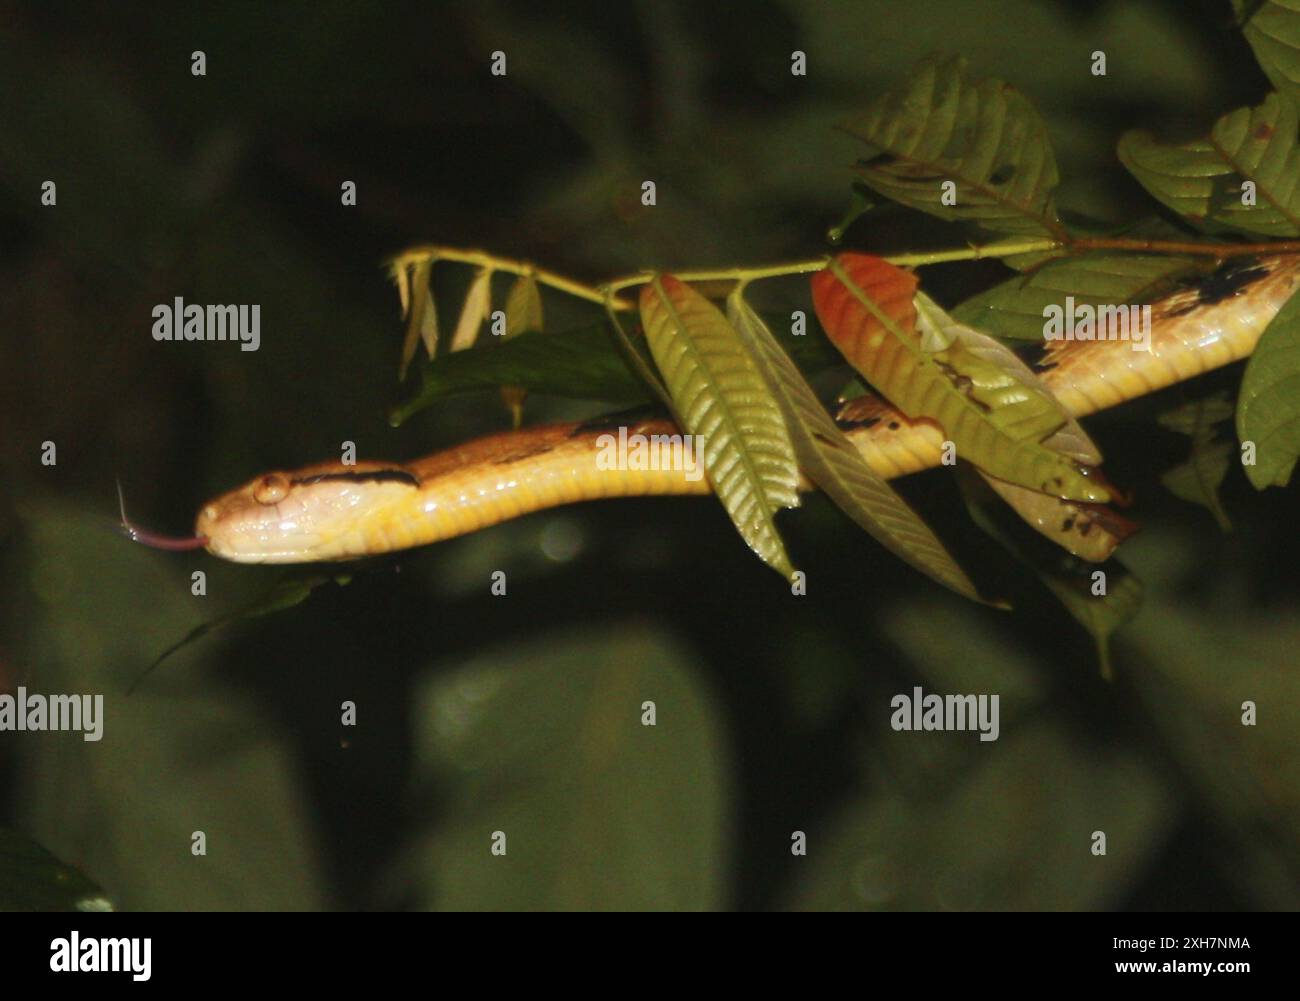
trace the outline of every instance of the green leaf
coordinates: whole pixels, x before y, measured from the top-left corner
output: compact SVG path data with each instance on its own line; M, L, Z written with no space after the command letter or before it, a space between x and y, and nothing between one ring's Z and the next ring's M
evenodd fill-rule
M1002 545L1014 558L1032 570L1065 608L1093 637L1102 675L1109 679L1112 675L1110 640L1113 633L1131 619L1140 610L1143 590L1140 579L1117 561L1111 559L1102 567L1083 564L1043 545L1032 537L1017 536L1012 529L1017 527L1005 510L994 504L988 488L1007 499L1001 484L987 477L982 480L969 475L958 477L964 499L975 523L987 534ZM1030 526L1059 545L1063 542L1037 526ZM1093 529L1110 531L1104 519ZM1129 526L1119 538L1131 531Z
M973 80L967 74L966 61L959 57L931 57L919 63L904 82L874 102L863 116L845 125L846 131L870 144L874 153L857 169L864 182L882 196L946 220L972 222L992 232L1061 237L1065 231L1057 216L1052 193L1060 180L1044 122L1022 94L998 79ZM943 204L944 181L956 182L955 205Z
M876 791L853 800L829 820L805 863L792 869L793 885L783 904L799 911L884 911L903 912L1082 911L1120 907L1134 879L1147 870L1171 823L1171 797L1153 768L1139 757L1118 748L1099 747L1063 724L1039 721L1012 733L1004 698L1000 739L983 745L974 734L959 734L964 742L930 766L917 789L902 788L892 773ZM900 731L879 740L916 771L931 739L949 735ZM1107 857L1100 859L1090 853L1090 832L1101 829L1107 833ZM972 647L954 649L954 659L969 658ZM876 758L889 753L873 746Z
M242 607L196 626L190 632L167 648L134 681L128 691L132 692L165 661L174 654L211 633L223 630L238 623L283 611L302 603L319 587L330 582L343 586L350 582L350 576L345 574L309 574L305 576L293 575L280 579L254 601Z
M897 556L945 586L969 598L979 600L978 591L931 530L882 477L877 475L831 418L762 319L745 300L739 285L727 299L728 319L756 358L781 408L799 465L845 514Z
M32 840L14 830L0 827L0 911L10 912L87 911L106 911L114 909L102 890L77 869L61 861Z
M1151 195L1192 222L1270 236L1289 237L1300 235L1300 152L1296 149L1300 131L1295 103L1272 92L1259 107L1238 109L1218 119L1209 138L1176 145L1162 143L1143 130L1124 134L1117 149L1121 161ZM1243 181L1255 183L1255 205L1243 203Z
M1246 367L1238 397L1236 420L1237 435L1243 443L1254 442L1256 463L1243 466L1252 484L1259 490L1272 486L1285 486L1290 480L1300 453L1300 295L1295 295L1283 306L1265 331Z
M1257 600L1248 586L1252 567L1237 572L1208 573L1199 533L1187 530L1146 551L1144 572L1150 580L1148 611L1132 625L1133 647L1143 652L1143 669L1128 676L1126 690L1140 696L1136 707L1176 758L1180 772L1193 781L1196 801L1212 803L1225 840L1223 859L1246 906L1258 910L1296 911L1300 906L1300 788L1300 672L1293 669L1300 644L1300 621L1294 601ZM1200 600L1188 601L1186 587L1193 578L1205 592ZM1244 717L1248 709L1256 717L1248 723Z
M632 371L612 342L603 322L560 333L530 332L495 346L492 350L473 350L444 355L423 369L421 386L410 399L389 411L389 423L396 426L440 400L454 395L515 385L524 386L533 392L626 404L644 403L652 399L650 391Z
M166 680L127 697L124 687L165 641L197 618L197 606L214 598L197 599L190 593L190 565L130 543L105 530L103 512L47 502L20 510L33 556L23 570L22 594L31 596L22 662L34 665L29 691L103 693L103 739L86 742L79 733L33 734L18 742L22 777L16 824L56 855L84 867L122 910L319 910L329 905L325 870L321 867L311 805L302 788L301 762L282 726L250 696L220 679L219 664L197 651L183 670L167 671ZM253 671L283 668L278 655L248 653ZM206 833L207 857L191 854L193 832ZM208 587L242 574L213 567Z
M1189 402L1175 410L1158 416L1158 423L1171 430L1191 437L1191 453L1187 461L1162 474L1161 481L1173 494L1183 500L1201 505L1209 509L1223 531L1230 531L1232 526L1219 498L1219 489L1227 473L1233 448L1229 442L1215 440L1215 425L1232 418L1234 407L1223 392Z
M1067 610L1092 636L1096 648L1102 676L1111 680L1113 672L1110 650L1110 639L1114 632L1133 618L1142 607L1143 589L1140 579L1120 563L1112 561L1103 570L1087 567L1078 572L1063 570L1040 570L1038 575ZM1097 572L1105 574L1105 594L1095 594Z
M454 395L518 385L536 393L609 402L627 406L656 401L652 392L631 369L611 337L606 322L592 325L544 334L534 331L493 346L491 350L479 349L443 355L422 369L422 382L415 395L389 412L389 423L396 427L440 400ZM789 334L778 324L776 337L802 370L813 374L844 362L815 325L802 336ZM644 350L644 340L636 337L637 344Z
M875 203L867 196L862 185L855 183L852 187L849 205L840 221L827 229L826 239L833 245L839 245L848 229L860 218L869 212L875 207Z
M1083 474L1073 461L1043 444L1066 424L1063 409L1047 391L1024 380L1003 364L957 338L944 351L925 351L916 329L915 278L874 257L845 253L812 278L814 302L823 327L848 360L889 401L911 419L926 418L937 422L956 445L958 455L1001 479L1072 500L1103 502L1110 500L1109 490Z
M423 826L392 871L393 895L400 902L415 893L415 907L450 911L713 910L727 906L729 792L722 724L701 682L707 667L667 634L633 622L538 638L537 642L484 651L467 665L440 665L426 673L412 702L417 811ZM505 836L505 855L491 853L496 830ZM644 725L645 702L654 702L655 725Z
M1300 7L1292 0L1233 0L1234 12L1262 70L1276 89L1294 100L1300 101Z
M684 431L703 437L704 466L715 491L744 539L760 558L789 580L795 574L774 521L777 510L799 506L798 467L779 406L748 349L720 311L694 289L670 276L659 276L643 288L640 299L641 316L647 342L675 404Z
M998 338L1043 342L1046 308L1053 306L1065 310L1067 296L1073 298L1076 309L1086 304L1094 307L1150 303L1186 275L1203 272L1207 266L1191 258L1158 255L1094 253L1049 262L1030 274L1016 276L966 301L953 310L953 318Z

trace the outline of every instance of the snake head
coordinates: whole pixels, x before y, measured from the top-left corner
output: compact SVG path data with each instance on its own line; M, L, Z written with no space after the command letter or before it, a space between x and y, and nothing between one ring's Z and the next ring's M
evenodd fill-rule
M204 505L196 520L195 535L206 539L206 550L224 559L246 563L292 563L355 558L376 550L375 539L401 520L390 517L394 506L409 502L411 489L419 489L419 479L406 468L389 464L373 462L350 465L326 464L293 471L266 473Z

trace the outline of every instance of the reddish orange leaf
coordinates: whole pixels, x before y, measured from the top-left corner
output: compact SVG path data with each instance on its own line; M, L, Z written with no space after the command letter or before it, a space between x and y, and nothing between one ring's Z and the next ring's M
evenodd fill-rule
M1111 494L1096 478L1090 479L1075 462L1043 443L1066 424L1070 416L1022 364L1019 369L958 336L939 348L925 344L918 325L917 277L871 255L847 253L839 256L812 278L813 303L830 340L870 384L908 417L935 420L957 447L958 454L988 473L1024 487L1071 500L1096 503L1111 500Z
M828 269L816 273L811 280L815 309L829 337L839 350L855 364L868 351L875 354L893 342L884 326L874 314L864 309L848 287ZM847 276L903 331L913 334L916 323L914 299L920 282L915 274L892 265L881 258L866 254L844 253L837 256L836 260Z

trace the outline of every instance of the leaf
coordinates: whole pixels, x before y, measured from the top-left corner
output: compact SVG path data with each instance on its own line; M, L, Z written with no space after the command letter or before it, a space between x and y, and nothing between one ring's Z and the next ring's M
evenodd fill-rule
M882 478L871 469L855 447L833 421L765 323L744 298L739 285L727 299L728 319L756 358L783 413L797 459L804 472L851 519L894 554L922 572L960 594L979 601L978 591L931 530Z
M1013 509L1020 519L1041 535L1073 555L1093 563L1101 563L1110 558L1118 545L1135 532L1138 526L1105 505L1079 503L1059 498L1004 481L981 472L981 476L1006 504Z
M972 222L994 232L1062 237L1064 233L1052 199L1059 177L1044 122L1022 94L998 79L970 80L964 59L959 57L931 57L920 62L904 82L875 101L863 116L847 124L844 130L870 144L874 153L857 170L867 185L885 197L946 220ZM944 181L956 182L955 205L945 205L942 201Z
M505 312L506 318L504 339L509 340L529 331L541 332L543 328L543 308L537 281L533 274L527 274L518 277L508 294ZM513 428L518 429L522 423L522 407L527 394L526 386L502 386L501 396L511 414Z
M1036 342L1043 342L1047 308L1053 306L1065 310L1067 297L1073 297L1075 309L1086 304L1094 307L1149 303L1174 285L1178 278L1205 270L1205 266L1193 259L1173 256L1130 254L1083 254L1049 262L1030 274L1016 276L964 302L951 312L954 318L995 337Z
M1225 441L1194 441L1189 459L1161 474L1161 483L1179 499L1204 506L1210 510L1222 531L1232 531L1232 525L1223 506L1219 491L1231 462L1232 445Z
M442 399L456 395L514 385L526 387L532 392L626 404L650 401L651 393L631 370L610 340L604 322L560 333L546 334L531 332L505 342L490 350L474 350L444 355L424 368L421 385L413 396L389 412L389 423L396 426Z
M1142 589L1140 580L1119 562L1111 559L1103 568L1084 565L1063 555L1057 550L1049 550L1031 536L1016 536L1011 529L1016 527L1003 509L996 509L985 486L1001 493L997 482L987 476L981 481L972 476L958 477L964 499L974 521L985 533L998 542L1016 559L1034 572L1065 608L1093 637L1102 676L1109 679L1113 676L1109 643L1112 634L1131 619L1141 607ZM1104 574L1105 594L1093 594L1098 572Z
M61 861L38 844L16 831L0 827L0 912L113 911L112 905L100 888L77 869Z
M1273 486L1285 486L1290 480L1300 453L1300 294L1287 301L1272 320L1247 364L1238 396L1236 419L1237 434L1242 443L1253 442L1255 446L1255 464L1244 466L1245 473L1258 491Z
M976 470L982 478L1022 520L1041 535L1073 555L1098 563L1110 557L1116 547L1136 530L1137 526L1105 505L1080 503L1059 498L1010 483ZM868 426L862 430L876 429L871 442L876 454L890 454L890 437L902 436L915 437L916 429L925 425L911 420L874 394L857 396L841 406L837 414L839 421Z
M925 346L927 339L938 349L956 342L976 357L995 366L1040 396L1036 403L1064 423L1043 442L1043 446L1084 466L1096 466L1103 460L1099 449L1078 423L1077 419L1059 403L1036 373L1011 350L987 335L950 319L923 292L916 295L918 330ZM1136 526L1104 505L1079 503L1010 482L980 471L989 486L1035 531L1074 555L1095 563L1108 559L1116 547L1135 530Z
M1022 426L1031 428L1052 427L1057 429L1043 443L1045 447L1085 465L1098 465L1101 461L1101 453L1070 412L1061 405L1028 365L1008 348L992 338L968 326L956 322L924 293L917 291L914 301L917 313L917 331L920 336L923 350L954 359L953 368L961 375L969 377L978 369L968 362L957 361L957 351L1008 377L1012 391L1010 395L981 394L982 384L1002 386L1003 382L994 375L975 380L972 392L977 400L996 408L1001 417L1009 408L1020 408L1023 415L1013 419ZM1029 394L1024 400L1019 399L1022 390Z
M487 319L490 309L490 283L492 275L491 269L485 267L478 270L470 283L450 346L450 353L460 352L472 346L477 338L483 323Z
M530 331L543 331L543 307L537 281L535 275L527 274L521 276L514 282L508 295L505 309L506 323L505 339L512 339Z
M794 572L773 519L778 509L798 507L798 467L780 409L754 359L726 319L705 297L672 276L664 275L644 287L640 297L640 312L647 342L677 408L684 432L702 436L705 469L715 490L741 534L757 555L789 580Z
M421 677L411 709L418 818L422 823L392 873L394 902L447 911L713 910L725 907L732 839L727 832L731 803L723 724L703 684L708 665L665 633L631 622L587 626L582 632L539 636L538 641L486 649L467 664L438 664ZM503 856L491 852L494 830L507 838ZM655 726L642 725L647 699L655 703Z
M1173 411L1159 416L1157 421L1165 428L1191 436L1191 455L1187 461L1162 474L1161 481L1173 494L1183 500L1209 508L1223 531L1231 531L1232 527L1219 496L1219 489L1228 471L1232 446L1226 441L1215 441L1214 425L1232 418L1233 408L1226 395L1221 393L1192 401Z
M875 207L875 203L867 196L863 186L856 183L852 186L849 205L840 221L827 229L826 239L833 245L839 245L848 229L863 216L869 212Z
M1176 764L1193 783L1196 797L1215 805L1235 883L1244 905L1261 910L1295 911L1300 905L1300 791L1300 675L1293 667L1300 643L1300 619L1294 601L1258 600L1248 585L1256 567L1206 574L1204 551L1195 532L1185 532L1146 554L1151 582L1148 611L1133 626L1133 646L1143 651L1144 668L1131 674L1125 691L1139 696L1137 708L1177 759ZM1185 585L1194 577L1205 592L1201 600L1188 601ZM1259 715L1248 726L1243 716L1248 707Z
M1233 0L1234 11L1245 38L1250 45L1261 68L1275 88L1292 99L1300 101L1300 9L1291 0Z
M1209 138L1176 145L1161 143L1144 130L1126 133L1119 142L1118 155L1126 167L1153 197L1193 222L1271 236L1290 237L1300 236L1300 152L1296 149L1300 131L1294 102L1272 92L1258 108L1240 108L1218 119ZM1256 184L1255 205L1244 204L1242 182L1248 180Z
M393 273L399 289L399 295L407 325L403 343L399 371L399 381L404 380L418 343L423 342L428 357L432 359L435 355L438 338L437 311L430 284L431 268L436 261L431 257L412 265L400 261L395 264Z
M490 350L473 350L441 356L422 369L422 381L418 390L406 401L390 411L389 422L396 426L445 397L515 385L527 388L530 392L628 405L653 401L655 397L630 367L610 335L605 322L546 334L531 332L496 345ZM783 347L803 371L812 373L843 364L843 360L815 326L799 337L778 326L775 334ZM642 353L646 350L643 338L635 339Z
M1086 911L1121 907L1135 879L1148 870L1173 823L1175 803L1156 769L1142 757L1120 748L1096 745L1073 727L1041 717L1016 730L1008 722L1004 696L1001 739L984 745L972 734L958 734L965 742L926 770L920 789L903 788L892 774L827 819L816 850L792 870L792 885L782 906L801 911L883 911L899 912ZM871 746L876 759L889 755L880 745L896 744L903 765L921 771L925 749L943 734L890 733ZM1108 834L1108 853L1102 864L1088 851L1089 832L1100 829ZM972 648L953 645L955 658L967 657Z
M1104 503L1111 495L1099 482L1089 480L1071 461L1042 444L1064 425L1059 404L1045 391L1025 383L957 338L944 352L924 352L916 329L918 312L913 302L918 279L878 258L859 254L842 254L812 278L814 304L822 324L834 344L864 377L910 419L926 418L937 422L957 447L958 454L990 474L1020 485L1074 500Z
M1139 578L1118 562L1111 562L1103 572L1089 569L1082 573L1040 570L1039 576L1067 610L1093 636L1102 676L1108 680L1114 678L1110 650L1110 639L1114 632L1133 618L1141 608L1144 590ZM1093 594L1093 573L1106 573L1106 594Z
M345 586L350 580L349 575L312 574L305 576L292 575L279 580L254 601L236 610L198 625L182 638L167 648L133 681L127 692L133 693L147 677L172 655L213 632L219 631L237 623L286 610L302 603L319 587L332 581L340 586Z
M166 639L196 617L187 566L104 531L103 513L45 501L20 512L36 555L22 571L21 594L30 595L25 642L16 657L34 668L28 687L41 692L103 693L103 740L87 742L76 732L17 742L22 768L16 823L50 851L85 868L121 910L177 911L319 910L330 906L328 881L294 743L263 704L229 680L219 680L223 664L196 651L184 670L168 671L167 680L128 697L123 689ZM255 675L284 668L280 654L248 647L242 666ZM191 855L192 834L199 829L207 834L207 857ZM90 600L77 600L79 581L94 581ZM214 566L209 588L226 573Z

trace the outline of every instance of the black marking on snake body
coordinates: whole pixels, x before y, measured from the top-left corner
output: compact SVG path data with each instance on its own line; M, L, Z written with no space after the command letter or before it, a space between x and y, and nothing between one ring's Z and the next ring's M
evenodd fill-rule
M400 469L382 469L380 470L355 470L317 474L290 480L292 485L309 485L333 481L356 482L397 482L419 488L421 482L412 472Z
M1185 315L1202 306L1213 305L1240 294L1247 287L1271 273L1269 268L1256 264L1244 264L1238 261L1228 261L1210 274L1194 282L1189 286L1197 292L1195 301L1170 313L1171 317Z
M1230 263L1218 269L1198 285L1198 300L1201 305L1211 305L1238 294L1249 285L1269 275L1269 269L1258 265L1244 267Z

